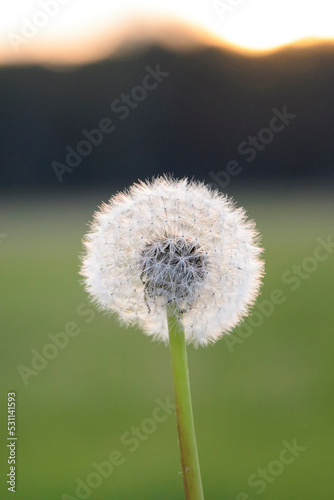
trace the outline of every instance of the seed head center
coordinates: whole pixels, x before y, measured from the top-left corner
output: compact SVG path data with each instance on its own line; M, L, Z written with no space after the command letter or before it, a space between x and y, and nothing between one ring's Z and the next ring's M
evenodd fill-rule
M190 308L198 295L200 287L203 283L205 274L206 260L206 256L200 248L198 244L184 237L178 237L176 238L170 238L160 239L146 245L140 256L141 279L145 288L145 297L148 307L150 302L154 302L155 297L163 297L166 304L173 304L180 310L186 310Z

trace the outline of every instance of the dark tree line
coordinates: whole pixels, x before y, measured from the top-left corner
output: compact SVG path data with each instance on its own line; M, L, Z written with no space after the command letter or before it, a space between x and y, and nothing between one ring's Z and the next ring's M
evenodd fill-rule
M96 186L108 184L122 185L134 180L166 172L203 179L223 185L231 177L236 176L246 182L259 179L270 180L308 179L327 182L334 179L334 98L334 49L323 46L315 48L286 49L264 57L249 57L214 49L206 49L188 52L170 52L157 47L152 47L87 66L58 70L39 67L3 67L0 71L1 129L0 142L1 185L5 187L56 187L60 181L67 186Z

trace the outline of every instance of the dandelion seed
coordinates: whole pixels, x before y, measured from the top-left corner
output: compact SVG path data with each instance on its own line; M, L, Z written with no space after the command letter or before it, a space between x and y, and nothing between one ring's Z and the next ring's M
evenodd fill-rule
M147 334L168 343L168 333L166 309L171 307L177 312L184 329L186 341L197 346L215 342L225 333L229 332L246 316L258 293L263 272L263 264L259 257L261 250L258 245L258 234L253 223L247 220L244 212L225 197L202 184L183 180L178 181L164 177L149 182L136 184L127 192L116 195L96 213L93 225L85 240L86 254L83 260L82 271L88 292L102 309L116 313L124 324L137 325Z

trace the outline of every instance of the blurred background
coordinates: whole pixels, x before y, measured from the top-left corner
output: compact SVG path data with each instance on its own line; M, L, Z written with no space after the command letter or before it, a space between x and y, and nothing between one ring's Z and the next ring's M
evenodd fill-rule
M8 489L7 392L17 392L16 499L21 500L59 499L182 500L183 496L175 416L167 407L173 396L168 349L131 328L126 330L91 306L78 277L81 240L98 205L137 180L165 173L202 180L234 198L238 205L244 206L262 234L266 272L262 293L252 315L228 337L209 348L188 350L194 410L205 497L214 500L251 500L258 499L327 500L334 497L332 476L333 430L333 353L334 191L334 72L334 4L330 1L207 0L183 1L124 0L108 4L101 0L19 0L3 3L0 25L0 197L1 319L0 498L11 498ZM287 444L294 449L288 464L280 459ZM166 418L162 423L152 420L157 406ZM106 463L116 449L118 458L112 469Z

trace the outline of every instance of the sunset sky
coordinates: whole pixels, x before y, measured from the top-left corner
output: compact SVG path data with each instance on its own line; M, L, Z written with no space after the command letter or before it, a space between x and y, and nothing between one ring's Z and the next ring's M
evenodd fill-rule
M197 43L232 46L238 50L261 51L272 49L290 43L307 39L307 42L326 39L334 39L334 0L328 0L218 0L125 0L109 1L103 0L16 0L2 2L0 28L0 64L28 62L57 63L65 64L86 62L98 59L114 52L119 48L135 42L154 41L173 46L190 46Z

